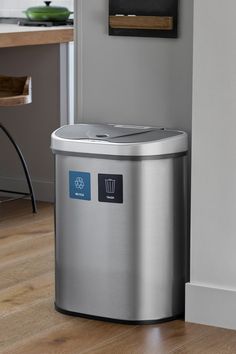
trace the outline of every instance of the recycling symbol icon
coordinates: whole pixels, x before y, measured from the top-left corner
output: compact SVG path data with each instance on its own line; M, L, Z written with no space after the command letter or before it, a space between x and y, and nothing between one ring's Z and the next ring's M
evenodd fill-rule
M75 181L75 186L76 188L81 190L84 189L85 185L84 181L82 177L77 177Z

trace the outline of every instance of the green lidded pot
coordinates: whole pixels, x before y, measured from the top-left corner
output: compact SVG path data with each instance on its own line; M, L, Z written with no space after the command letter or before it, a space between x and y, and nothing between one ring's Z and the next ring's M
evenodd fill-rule
M52 1L44 1L44 2L46 6L42 6L32 7L29 8L25 11L24 12L29 20L36 21L66 21L73 12L69 11L66 7L54 6L50 6L51 2Z

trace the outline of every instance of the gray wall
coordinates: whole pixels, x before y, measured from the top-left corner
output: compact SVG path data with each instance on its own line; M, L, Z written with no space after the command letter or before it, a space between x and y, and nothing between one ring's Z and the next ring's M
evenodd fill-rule
M236 259L235 255L236 245L236 143L235 135L236 127L236 65L235 22L236 4L235 0L207 0L201 1L195 0L194 16L194 54L193 111L192 178L192 221L191 244L191 282L187 287L187 320L197 322L236 329L235 305L236 301ZM224 23L222 28L222 13ZM211 19L209 26L209 15Z
M33 103L27 106L4 108L0 108L0 120L10 131L22 149L29 166L31 172L38 198L42 200L49 200L53 199L53 158L50 149L50 135L53 130L60 126L60 49L59 45L47 45L43 46L22 47L14 48L5 48L0 50L0 74L13 75L32 75ZM0 155L0 185L3 187L18 190L25 190L25 184L23 180L23 173L15 153L1 132L0 133L1 144Z
M163 125L167 127L184 129L191 132L192 69L192 34L193 0L180 0L180 33L178 39L145 38L117 37L108 36L108 0L78 0L76 4L79 24L77 35L77 55L78 73L77 78L79 95L77 109L79 122L110 122L136 124L144 124Z

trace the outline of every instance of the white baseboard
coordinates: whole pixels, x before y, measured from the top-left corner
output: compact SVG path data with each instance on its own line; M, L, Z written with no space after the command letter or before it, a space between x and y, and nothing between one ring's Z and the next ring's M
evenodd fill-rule
M198 284L190 283L186 283L186 296L185 319L187 322L191 322L219 327L230 329L236 329L236 290L226 289L213 287L209 287Z
M37 201L53 202L54 200L54 183L50 181L46 181L32 180L34 190ZM15 179L8 177L1 177L0 175L0 189L12 190L20 192L24 192L28 193L27 183L26 183L25 179Z

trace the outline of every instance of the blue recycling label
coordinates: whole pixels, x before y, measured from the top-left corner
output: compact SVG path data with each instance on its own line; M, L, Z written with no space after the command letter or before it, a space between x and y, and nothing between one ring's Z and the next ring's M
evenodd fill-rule
M75 199L87 200L91 200L91 182L90 173L85 172L73 171L69 171L69 184L70 198Z

